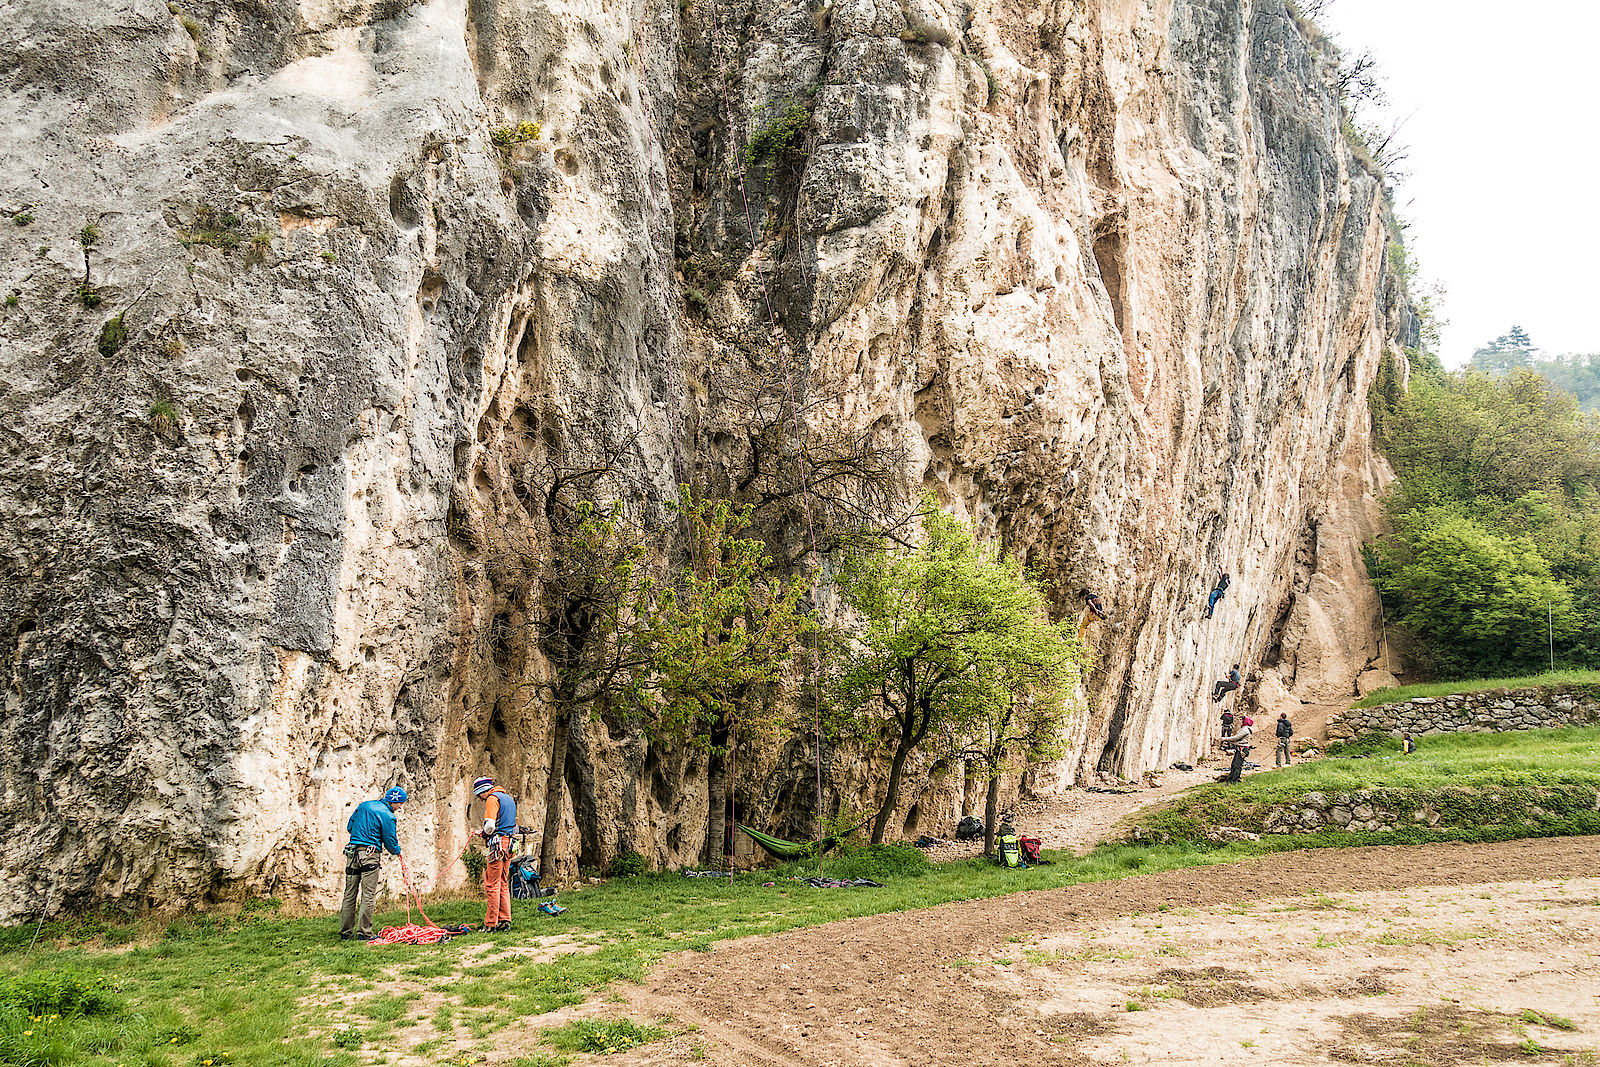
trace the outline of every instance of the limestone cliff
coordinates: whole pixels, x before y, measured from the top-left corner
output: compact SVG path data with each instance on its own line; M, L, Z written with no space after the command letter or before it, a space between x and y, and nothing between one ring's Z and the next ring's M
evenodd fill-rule
M556 476L597 464L625 473L647 516L687 477L732 490L751 472L760 392L775 383L824 430L899 458L899 473L1043 568L1071 612L1080 586L1101 591L1115 616L1094 635L1101 661L1066 770L1140 771L1194 755L1214 726L1202 692L1230 660L1277 663L1273 676L1321 700L1366 664L1323 670L1317 641L1366 642L1360 611L1329 627L1324 563L1349 557L1358 524L1331 520L1374 492L1364 396L1384 343L1408 327L1385 267L1382 185L1347 149L1327 69L1279 0L979 0L967 6L923 0L378 0L17 0L0 32L8 116L0 135L0 239L7 302L0 314L0 642L7 671L0 760L0 919L118 899L136 904L204 903L259 893L327 900L350 805L398 781L412 791L401 830L415 873L429 885L466 842L467 781L492 770L540 826L551 768L568 786L549 822L563 870L634 847L665 863L694 862L706 848L707 798L721 767L647 743L614 720L557 723L538 694L549 665L528 637L527 576L505 573L506 545L537 558L550 533L539 503ZM777 828L809 829L815 743L806 734L749 756L738 772L740 809ZM957 768L922 765L897 826L941 825L970 802ZM869 803L883 769L871 751L823 751L829 803ZM1235 582L1213 620L1201 609L1218 566ZM793 507L771 529L797 552L803 538Z

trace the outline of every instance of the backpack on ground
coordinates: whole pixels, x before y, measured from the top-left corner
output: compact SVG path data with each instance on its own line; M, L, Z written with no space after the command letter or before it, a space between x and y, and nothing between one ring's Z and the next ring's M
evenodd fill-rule
M543 895L540 891L540 882L541 876L537 866L536 858L530 855L518 856L511 861L508 870L511 894L514 899L530 899Z
M956 840L974 840L984 836L985 830L984 824L974 816L969 815L963 817L958 824L956 832Z
M1014 834L1006 834L999 837L996 842L998 863L1008 868L1019 869L1027 866L1022 857L1019 838Z
M1022 862L1026 865L1040 865L1044 862L1041 855L1042 839L1035 837L1020 836L1018 839Z

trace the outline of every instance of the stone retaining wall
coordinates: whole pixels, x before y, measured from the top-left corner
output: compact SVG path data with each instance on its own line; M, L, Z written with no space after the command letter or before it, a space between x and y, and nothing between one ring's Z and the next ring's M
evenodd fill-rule
M1402 702L1348 710L1328 716L1327 736L1330 741L1345 741L1366 733L1379 732L1397 736L1404 730L1416 735L1446 732L1490 732L1600 723L1600 693L1584 690L1541 687L1498 689L1436 697L1420 697Z

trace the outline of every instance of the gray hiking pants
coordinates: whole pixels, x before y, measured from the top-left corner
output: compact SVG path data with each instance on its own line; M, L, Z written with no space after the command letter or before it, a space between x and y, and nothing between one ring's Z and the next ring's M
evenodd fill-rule
M347 854L346 879L341 910L341 936L368 936L372 934L372 918L375 908L375 899L380 876L381 850L373 848L360 848L353 855Z
M1282 766L1291 763L1290 738L1278 738L1275 760L1277 766Z

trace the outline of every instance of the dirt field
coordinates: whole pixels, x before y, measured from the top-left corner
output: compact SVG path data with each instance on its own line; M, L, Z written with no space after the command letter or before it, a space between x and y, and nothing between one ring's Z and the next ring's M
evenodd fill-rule
M694 1029L672 1040L605 1059L620 1064L900 1065L1001 1063L1334 1064L1600 1063L1600 838L1570 838L1498 844L1303 851L1242 863L951 905L722 944L710 953L688 953L654 969L644 987L621 991L626 1003L588 1004L579 1015L665 1016Z

